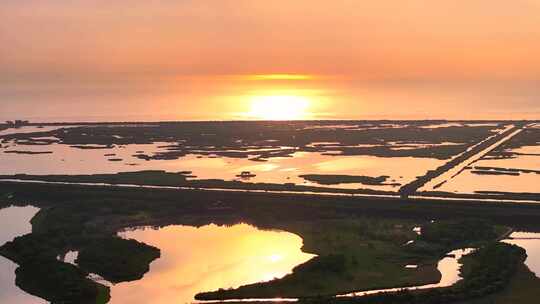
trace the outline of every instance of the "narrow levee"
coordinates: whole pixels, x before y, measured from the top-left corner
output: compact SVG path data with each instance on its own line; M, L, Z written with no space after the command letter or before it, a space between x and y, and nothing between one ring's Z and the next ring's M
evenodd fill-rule
M514 125L493 136L489 137L483 141L468 149L445 164L433 170L428 171L425 175L420 177L408 184L407 184L400 188L399 192L402 197L408 197L411 195L416 194L418 190L427 191L435 189L457 175L469 165L480 159L488 153L495 149L521 132L526 126L522 123L515 123Z

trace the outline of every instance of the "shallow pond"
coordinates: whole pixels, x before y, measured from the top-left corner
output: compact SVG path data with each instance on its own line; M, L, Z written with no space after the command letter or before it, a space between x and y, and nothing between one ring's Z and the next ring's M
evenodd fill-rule
M111 289L112 303L145 303L145 299L152 298L154 303L191 303L195 294L202 291L209 291L221 288L233 288L248 284L282 277L291 272L294 267L309 260L315 256L301 252L302 238L288 232L262 231L245 224L228 227L209 225L198 228L183 226L171 226L155 230L150 228L134 230L120 233L123 238L131 238L161 248L162 257L151 264L150 271L142 280L114 285ZM438 268L442 275L440 283L414 287L419 289L451 286L461 279L459 258L470 253L472 249L454 250L438 262ZM357 295L371 294L383 291L395 291L403 288L378 290L355 293Z
M266 162L254 162L247 159L221 158L197 158L193 156L188 156L172 161L179 168L186 168L199 178L206 179L216 178L230 180L234 180L239 172L248 171L257 175L245 180L250 182L289 183L312 186L355 189L363 188L381 190L396 191L398 187L387 185L364 185L360 183L344 183L337 185L321 185L317 183L304 180L300 175L309 174L336 175L358 175L376 177L384 175L389 176L388 182L392 181L403 184L413 180L416 176L421 175L434 166L442 162L435 159L404 157L389 158L363 155L353 156L334 156L311 152L296 152L290 157L281 157L271 158Z
M21 126L23 127L15 128L10 128L3 130L0 131L0 136L25 133L44 132L48 132L60 129L63 128L70 127L72 126Z
M466 169L437 190L461 193L473 193L476 191L498 191L518 193L540 193L540 174L532 172L520 172L519 175L507 175L475 174L470 169ZM474 163L473 167L485 167L507 169L540 170L540 146L529 146L511 150L509 152L522 153L529 153L529 155L517 155L513 158L497 159L481 159Z
M203 157L192 154L176 159L166 160L142 160L132 155L142 152L148 154L165 151L167 143L135 144L99 149L82 149L56 143L45 145L18 145L14 142L5 145L0 151L52 152L48 154L34 154L2 153L0 164L3 174L100 174L147 170L164 170L170 172L191 171L197 179L211 179L240 180L248 182L285 183L324 187L355 189L359 188L392 191L397 191L398 185L366 185L359 183L344 183L336 185L322 185L304 180L299 176L304 174L353 175L376 177L384 175L389 176L387 183L405 184L432 169L442 165L444 161L428 158L400 157L380 157L364 155L346 156L327 155L317 152L297 152L288 157L273 157L263 162L240 158L208 156ZM244 171L248 171L254 175L241 180L237 175Z
M152 299L152 303L161 304L193 302L195 293L233 287L282 277L291 272L294 267L309 260L315 256L301 251L302 239L295 234L277 231L264 231L246 224L239 224L230 227L209 225L198 228L186 226L170 226L158 229L144 228L120 233L121 237L135 239L161 249L161 257L150 264L150 271L139 281L116 284L111 289L111 304L129 303L134 304L148 304L148 299Z
M2 245L18 236L20 236L31 232L31 228L30 220L40 209L33 207L9 207L0 210L0 221L1 225L0 234L0 245ZM42 304L47 303L45 300L35 297L24 292L15 285L15 272L17 265L9 260L0 256L0 303L13 304Z
M527 258L525 262L529 269L536 274L536 276L540 278L540 233L515 232L510 235L510 239L504 241L504 242L522 247L527 251Z

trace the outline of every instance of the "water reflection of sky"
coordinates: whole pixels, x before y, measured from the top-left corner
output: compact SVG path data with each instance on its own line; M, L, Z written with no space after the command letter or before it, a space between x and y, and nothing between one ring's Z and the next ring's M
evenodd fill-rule
M451 192L466 193L473 193L476 191L499 191L519 193L527 192L530 193L538 193L540 190L540 174L536 173L532 173L520 172L519 176L513 175L498 175L476 174L467 169L454 178L442 186L439 190ZM478 167L486 167L514 169L535 170L540 170L540 145L538 146L526 146L516 149L509 150L509 152L528 154L524 155L515 154L512 158L503 158L499 159L491 158L485 158L475 162L473 166Z
M512 233L510 237L514 239L503 240L507 243L516 245L521 247L525 249L527 253L527 258L525 262L529 269L536 274L536 276L540 278L540 233L516 232Z
M15 128L10 128L3 130L0 131L0 136L3 136L13 134L29 133L38 132L48 132L62 128L71 127L69 126L21 126L23 127Z
M303 174L358 175L377 177L383 175L389 176L388 182L407 183L431 169L441 165L445 161L428 158L400 157L391 158L363 155L347 156L326 155L318 152L296 152L290 157L273 157L264 162L253 161L245 158L206 156L202 157L192 154L173 160L142 160L133 156L141 151L147 154L166 151L164 147L168 143L134 144L103 149L81 149L55 143L48 145L18 145L14 143L4 144L4 151L54 152L50 154L39 154L31 155L11 153L3 153L0 162L3 174L80 174L111 173L146 170L163 170L171 172L190 171L199 179L216 179L235 180L242 171L250 171L257 176L244 180L249 182L292 183L300 185L320 185L306 181L298 176ZM365 185L355 183L349 184L332 185L331 187L358 189L362 188L395 191L398 187L387 185ZM122 161L108 161L113 158L120 159Z
M119 233L122 237L134 239L161 248L161 257L152 263L149 272L139 281L118 284L111 287L112 304L122 303L145 304L152 298L152 303L161 304L193 302L195 293L239 286L279 278L291 272L294 267L311 259L313 255L301 252L302 238L289 232L263 231L246 224L239 224L230 227L209 225L198 228L183 226L170 226L158 229L140 229Z
M460 269L462 264L459 261L462 257L471 253L475 250L471 248L465 248L452 251L445 257L438 262L437 268L441 274L441 278L438 283L418 286L391 288L389 289L373 290L361 292L356 292L343 295L340 295L340 297L372 295L372 294L397 292L405 290L426 289L448 287L453 285L462 279Z
M442 165L446 161L427 158L403 157L381 157L365 155L339 155L339 151L334 147L346 147L338 142L313 142L306 146L314 148L323 148L318 152L296 152L287 157L270 157L263 161L254 161L246 158L224 157L210 154L214 150L194 147L191 154L175 159L145 161L133 156L137 154L153 155L157 153L171 152L166 148L172 143L160 142L149 144L133 144L122 146L114 146L103 149L80 149L57 143L41 145L30 145L11 141L0 143L0 152L12 151L51 152L53 154L33 154L2 153L0 159L3 174L87 174L150 170L164 170L170 172L191 171L197 179L212 179L235 180L258 183L292 183L300 185L352 189L365 189L395 191L402 185L409 183L419 176ZM478 191L537 192L540 181L540 174L522 172L519 176L474 174L469 170L465 170L436 190L461 193L472 193ZM475 162L475 166L540 170L540 146L526 146L511 151L517 153L514 158L501 159L485 158ZM387 185L366 185L359 183L345 183L333 185L320 185L313 181L307 181L299 176L304 174L347 175L378 177L384 175L389 177L386 181ZM384 142L393 150L403 150L460 144L449 142L435 143L399 142ZM501 125L496 123L473 123L450 122L421 125L420 127L429 129L466 126L475 127L485 126L496 127ZM28 126L17 129L9 129L2 132L20 132L45 131L59 127L46 127L42 129ZM377 125L363 124L367 128L403 128L406 124L381 124ZM227 150L227 152L261 152L271 148L254 146L241 150ZM352 128L350 124L336 124L338 125L308 126L312 128ZM376 148L379 144L360 144L353 147ZM244 170L254 174L242 179L237 176ZM286 149L295 150L291 147L271 147L272 150ZM55 138L41 138L42 143L49 143Z
M38 209L34 207L10 207L8 208L0 209L0 221L1 225L0 234L0 246L9 241L13 240L14 238L31 232L31 228L30 219L37 213ZM15 272L17 265L11 261L0 256L0 303L13 304L43 304L47 303L46 301L28 294L18 288L15 284Z

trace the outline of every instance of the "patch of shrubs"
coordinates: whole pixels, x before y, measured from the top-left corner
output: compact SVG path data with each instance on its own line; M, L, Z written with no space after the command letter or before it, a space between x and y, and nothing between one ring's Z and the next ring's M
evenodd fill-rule
M145 273L149 271L149 264L154 260L160 257L160 251L159 249L134 240L128 240L116 237L96 239L80 250L77 261L79 266L89 272L98 274L107 280L114 283L137 280L142 278Z
M300 299L300 303L309 304L330 303L345 304L437 304L450 303L469 300L489 295L501 290L505 288L508 284L517 267L525 260L526 254L525 250L517 246L504 243L492 243L463 258L463 262L462 273L463 279L453 286L444 288L437 288L426 290L404 290L399 292L389 293L381 293L362 297L330 298L329 297Z
M306 273L317 272L326 273L330 272L335 273L342 273L346 272L347 268L346 263L346 257L342 254L330 254L332 255L318 256L310 260L309 261L294 268L294 272L301 272Z

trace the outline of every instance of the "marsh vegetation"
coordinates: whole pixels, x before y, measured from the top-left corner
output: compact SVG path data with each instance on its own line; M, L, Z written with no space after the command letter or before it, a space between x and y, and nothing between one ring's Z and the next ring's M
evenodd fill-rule
M96 273L117 282L135 279L147 272L152 259L156 257L156 250L137 242L126 242L115 239L116 232L126 228L151 225L188 225L198 227L212 223L230 225L241 222L249 223L263 229L278 229L300 235L304 241L303 251L318 256L293 269L292 273L280 279L233 289L201 294L197 298L275 297L280 296L308 297L331 295L352 291L435 283L441 278L435 263L452 248L474 244L478 246L492 242L503 229L501 225L493 225L493 221L509 225L517 214L528 214L532 223L540 211L534 206L527 207L507 206L505 210L483 204L476 205L420 202L406 207L392 201L379 200L373 201L348 198L305 198L259 194L137 189L115 189L60 185L27 185L6 183L1 187L5 203L33 202L43 208L32 220L33 232L1 247L2 254L19 264L22 269L39 259L51 267L46 271L52 275L79 276L69 282L78 282L79 288L70 288L71 293L56 295L60 298L88 297L90 288L96 297L106 299L107 287L86 279L87 273ZM51 297L44 273L36 273L32 280L20 280L21 288L43 297ZM444 207L447 218L472 212L485 220L466 220L459 222L441 218L432 224L431 220ZM56 259L68 250L80 251L77 271ZM134 260L122 262L126 257L114 255L125 251L136 252L140 249L141 255L133 254ZM127 267L101 267L114 260ZM420 236L412 230L419 225L424 228ZM404 268L410 264L419 265L416 269ZM214 208L217 200L225 208ZM519 220L524 225L527 216ZM475 229L475 234L465 233ZM411 240L415 241L410 245L404 246ZM47 290L39 291L39 286Z

